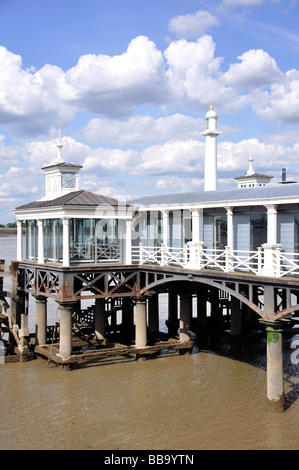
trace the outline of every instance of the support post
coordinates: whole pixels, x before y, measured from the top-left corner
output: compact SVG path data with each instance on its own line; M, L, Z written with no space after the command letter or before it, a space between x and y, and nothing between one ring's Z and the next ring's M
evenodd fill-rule
M35 345L45 345L47 341L47 297L41 296L34 296L36 305L35 316Z
M134 310L131 298L129 297L124 297L122 301L122 329L123 331L128 333L132 331L134 327Z
M241 317L240 300L233 296L231 298L231 316L230 320L231 326L231 335L234 336L239 335L241 332Z
M171 291L168 295L168 319L167 324L168 328L168 332L170 336L175 336L177 335L178 325L178 301L177 294Z
M95 334L98 340L102 340L105 338L106 330L106 324L105 303L105 299L97 298L95 301Z
M71 356L72 352L72 315L75 303L73 302L59 302L60 320L60 334L59 353L63 360L67 360Z
M159 298L158 294L154 294L148 298L149 316L149 332L152 333L157 333L159 330Z
M280 277L280 251L283 245L279 244L270 244L266 243L262 245L264 256L264 263L261 272L262 275L272 277Z
M183 342L190 341L191 339L191 331L192 309L192 295L190 294L184 294L180 295L180 341Z
M267 341L267 399L270 410L277 411L284 411L284 391L283 368L282 334L281 322L274 320L275 307L274 286L264 286L264 318L259 321L266 325Z
M283 331L279 322L268 322L264 320L260 321L266 325L267 343L267 399L269 410L272 411L280 412L284 411L284 390L283 367L282 333Z
M147 346L147 329L146 306L146 299L142 297L139 297L136 302L136 316L135 323L136 321L135 330L135 343L137 348L143 348Z

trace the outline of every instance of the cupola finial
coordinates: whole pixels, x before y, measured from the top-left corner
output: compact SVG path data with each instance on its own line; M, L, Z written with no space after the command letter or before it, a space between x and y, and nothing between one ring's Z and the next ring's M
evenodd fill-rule
M63 145L61 140L60 127L59 125L59 132L58 143L56 145L58 149L58 153L57 160L58 163L63 163L64 161L62 157L61 148L62 150Z

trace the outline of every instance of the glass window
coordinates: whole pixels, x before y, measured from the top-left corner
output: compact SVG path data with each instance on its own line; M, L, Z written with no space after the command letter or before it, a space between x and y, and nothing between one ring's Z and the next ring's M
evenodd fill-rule
M93 219L70 219L70 254L71 262L95 262L95 227L96 221Z
M96 222L95 232L96 238L95 254L97 263L120 262L120 243L118 233L118 219L101 219Z
M48 219L43 221L44 245L44 254L45 262L62 262L63 250L63 230L62 219Z
M267 242L267 214L259 213L261 214L250 214L250 251L256 251L262 244Z
M28 220L25 225L26 231L26 259L29 260L36 260L37 258L38 242L38 236L37 221L35 220Z
M183 244L185 244L191 241L192 241L192 219L191 212L188 210L182 210L181 213L182 230L183 230L182 236Z
M147 214L147 240L146 244L150 246L155 245L153 246L160 247L163 241L162 230L162 215L160 211L148 211Z
M213 225L214 229L214 236L213 240L214 244L214 249L223 249L226 245L227 247L227 217L226 215L224 216L214 216L214 221Z
M91 263L120 262L120 244L118 236L118 219L70 219L70 259L72 264L85 263Z

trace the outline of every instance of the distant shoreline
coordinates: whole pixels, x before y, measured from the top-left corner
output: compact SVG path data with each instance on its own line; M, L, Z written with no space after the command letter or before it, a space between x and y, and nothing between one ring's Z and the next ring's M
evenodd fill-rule
M8 228L0 228L0 237L4 237L15 236L17 235L17 229L13 228L12 229Z

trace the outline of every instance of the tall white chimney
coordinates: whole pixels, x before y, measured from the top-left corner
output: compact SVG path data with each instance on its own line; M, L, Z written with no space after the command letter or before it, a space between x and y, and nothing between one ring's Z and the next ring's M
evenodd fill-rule
M206 123L206 130L201 134L206 136L205 149L205 165L204 188L205 191L212 191L217 189L217 136L221 134L217 129L217 121L218 117L212 106L210 106L210 111L208 111L205 117Z

